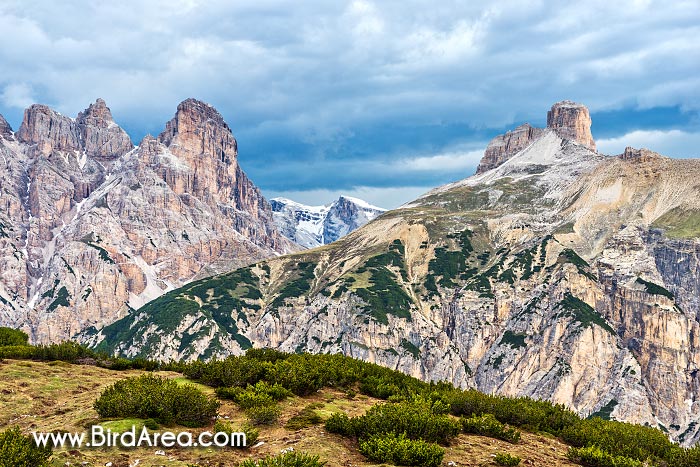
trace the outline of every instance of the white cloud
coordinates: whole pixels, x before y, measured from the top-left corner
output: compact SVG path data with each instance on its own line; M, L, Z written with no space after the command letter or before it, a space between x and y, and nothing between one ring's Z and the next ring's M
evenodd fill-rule
M14 83L6 85L0 95L0 99L7 107L24 109L36 101L33 96L31 87L25 83Z
M670 130L666 131L654 130L649 131L641 130L637 130L618 137L606 139L597 140L596 144L599 151L606 154L621 154L627 146L638 148L645 148L670 157L683 158L700 157L700 133L692 133L679 130Z
M464 171L468 169L473 169L478 163L483 155L483 148L482 150L448 152L440 154L428 156L424 156L400 160L392 164L397 170L423 172L431 172Z

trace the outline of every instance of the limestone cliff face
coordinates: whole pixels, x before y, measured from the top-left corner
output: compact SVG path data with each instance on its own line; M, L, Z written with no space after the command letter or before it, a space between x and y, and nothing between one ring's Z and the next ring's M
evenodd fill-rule
M542 134L542 129L533 127L528 124L524 124L511 131L507 132L494 138L489 144L486 149L484 155L477 168L476 173L480 174L499 166L508 159L522 150Z
M588 110L584 105L566 100L554 104L547 115L547 128L552 128L561 138L576 141L594 151L596 150L595 143L590 130L591 124L591 118Z
M218 112L206 104L193 100L183 102L159 139L148 137L135 149L125 132L115 123L105 102L99 98L74 120L39 104L27 109L16 140L0 139L0 150L4 157L0 163L0 246L2 275L0 279L0 324L26 329L34 342L53 342L77 336L87 328L98 329L171 289L197 278L233 269L270 256L292 251L296 248L276 231L268 203L237 165L236 140Z
M397 210L390 211L333 244L265 262L175 290L89 337L91 343L116 353L166 359L191 359L238 354L251 346L270 346L287 351L340 352L393 368L429 380L448 380L457 385L502 394L542 398L565 404L585 417L592 414L659 427L684 444L700 442L700 327L700 231L697 220L700 216L700 161L671 159L633 148L618 156L603 156L578 140L562 138L556 128L548 128L521 150L495 168L456 183L440 187Z

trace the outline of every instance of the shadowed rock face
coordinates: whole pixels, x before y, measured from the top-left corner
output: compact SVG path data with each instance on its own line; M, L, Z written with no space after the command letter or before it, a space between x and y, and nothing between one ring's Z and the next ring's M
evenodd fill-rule
M591 120L589 112L586 106L566 100L554 104L547 115L547 127L553 129L561 138L576 141L594 151L596 150L596 145L591 133Z
M496 137L490 142L485 151L484 155L477 168L476 173L479 174L487 171L499 166L511 157L526 147L534 140L542 134L542 129L533 127L528 124L523 124L515 129L504 134Z
M6 164L0 166L0 276L0 324L25 329L34 342L52 342L69 338L89 327L100 328L171 289L197 278L228 270L281 253L294 251L296 247L279 234L273 222L270 206L237 164L236 140L218 112L207 104L191 99L180 104L176 114L158 139L147 136L136 150L125 131L116 124L106 103L100 98L73 120L41 104L27 108L16 142L0 138L0 152Z
M1 114L0 116L0 137L9 138L13 137L12 136L12 129L10 125Z

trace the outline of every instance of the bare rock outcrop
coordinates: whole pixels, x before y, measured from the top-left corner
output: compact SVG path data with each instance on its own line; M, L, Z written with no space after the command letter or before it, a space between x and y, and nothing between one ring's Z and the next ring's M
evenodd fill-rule
M53 150L78 152L81 148L80 139L77 127L71 118L64 116L44 105L34 104L25 110L23 121L16 135L18 140L22 143L29 145L33 155L39 155L48 156Z
M587 107L581 104L566 100L553 104L547 115L547 127L552 129L562 138L576 141L592 150L596 151L596 145L591 133L591 118Z
M107 161L117 158L134 148L130 138L126 132L114 122L111 112L103 99L98 98L95 103L90 105L86 110L78 114L76 123L83 147L89 157Z
M499 166L511 157L526 147L541 135L543 130L532 126L526 123L517 127L516 129L507 132L492 139L486 149L484 155L477 168L476 174L480 174Z

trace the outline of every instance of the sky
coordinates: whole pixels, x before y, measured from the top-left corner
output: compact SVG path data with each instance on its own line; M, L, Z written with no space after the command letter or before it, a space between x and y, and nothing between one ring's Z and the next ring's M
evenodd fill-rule
M159 134L181 100L193 96L219 109L238 140L240 164L267 197L283 196L309 204L325 204L344 193L390 209L411 200L435 186L471 176L489 139L524 122L544 127L548 108L564 98L587 104L593 120L592 132L602 153L618 154L627 146L645 147L673 157L700 157L700 0L682 1L611 0L574 2L544 1L305 0L301 2L269 0L204 1L190 0L111 1L105 0L0 0L0 112L17 130L25 107L41 102L73 117L97 98L105 98L116 120L137 144L146 133Z

